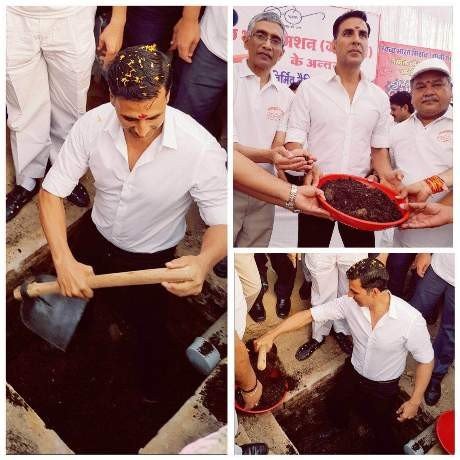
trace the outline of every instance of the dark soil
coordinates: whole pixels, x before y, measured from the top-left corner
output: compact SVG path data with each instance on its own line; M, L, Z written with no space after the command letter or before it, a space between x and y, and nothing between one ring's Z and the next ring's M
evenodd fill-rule
M204 341L200 347L198 349L199 353L204 356L206 356L212 352L214 348L213 348L212 344L206 341Z
M200 392L203 405L215 416L217 420L223 423L227 423L227 364L222 364L217 369L212 377L208 379L204 387Z
M291 441L301 454L375 454L375 438L371 428L357 413L344 411L340 405L335 405L332 410L328 403L335 385L335 378L330 378L309 392L305 392L290 400L279 410L274 413L275 417ZM394 432L403 453L402 446L415 437L434 421L429 415L422 412L414 419L401 424L396 421L390 429ZM409 398L401 392L396 405L398 406Z
M277 355L277 350L275 344L267 355L266 364L266 369L260 372L257 368L258 353L253 350L253 343L251 340L246 344L248 349L251 364L256 373L257 378L261 383L263 387L262 395L258 405L251 410L263 410L271 407L280 401L286 391L294 389L297 384L297 379L287 375ZM244 401L241 392L237 390L236 395L236 401L240 407L244 407Z
M324 192L327 202L336 209L344 213L363 220L378 222L392 222L400 219L402 215L396 204L382 191L366 185L352 179L339 179L328 182L321 187Z
M159 404L147 404L142 400L137 369L134 363L134 336L127 324L118 317L114 319L112 306L95 302L89 304L70 346L65 353L55 349L26 329L20 322L17 304L8 306L8 330L6 369L7 380L44 421L47 427L55 431L75 453L123 454L136 453L150 441L161 427L171 418L204 379L190 364L186 358L185 345L171 342L166 349L168 354L168 368L158 370L159 378L164 379L165 387L171 389ZM191 306L186 300L178 298L178 304L173 308L181 311L182 321L187 322ZM200 335L210 325L205 323L199 330L189 330L184 342L190 344L192 336ZM115 320L121 333L116 341L111 334ZM225 392L222 401L225 406Z

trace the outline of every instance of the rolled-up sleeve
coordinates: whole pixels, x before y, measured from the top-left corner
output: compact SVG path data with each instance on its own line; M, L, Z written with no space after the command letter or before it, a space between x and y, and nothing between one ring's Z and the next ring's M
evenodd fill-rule
M425 320L421 314L417 314L408 332L406 347L416 361L420 363L428 363L432 361L434 357L434 353L429 334Z
M372 132L371 141L371 147L378 148L388 148L390 145L390 129L392 125L392 121L390 105L388 97L383 93L379 105L381 107L378 120Z
M192 197L198 206L200 214L205 223L210 226L223 224L227 224L227 172L225 164L226 160L226 152L214 139L206 145L196 173L195 180L190 192Z
M87 135L85 116L75 123L67 137L53 165L47 174L42 184L42 188L52 194L63 198L69 195L77 184L80 178L85 174L88 169L88 154L85 143L85 138Z
M345 318L345 311L346 307L345 305L346 295L338 298L321 305L311 308L311 313L314 321L322 322L323 321L343 319Z
M309 97L307 85L303 82L300 85L294 97L291 107L286 136L286 142L293 142L300 143L301 145L306 147L306 141L310 123Z

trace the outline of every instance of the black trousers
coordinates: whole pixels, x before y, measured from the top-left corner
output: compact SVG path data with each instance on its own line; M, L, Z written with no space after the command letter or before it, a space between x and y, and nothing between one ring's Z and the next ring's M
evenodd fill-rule
M159 284L154 285L134 286L103 289L96 292L97 296L114 307L128 324L129 328L134 332L136 345L135 357L139 372L139 379L144 395L152 398L163 390L161 376L168 363L164 351L168 345L169 339L165 326L168 304L173 296ZM164 267L165 263L173 259L175 254L175 247L151 254L145 253L134 253L122 250L105 239L97 230L88 212L84 217L77 237L71 247L74 256L78 261L92 266L96 274L111 273Z
M298 239L298 248L311 247L329 247L330 242L333 232L335 222L326 219L304 214L299 214ZM374 232L358 230L338 222L338 228L345 247L375 247L375 239Z
M273 253L268 254L272 267L277 275L277 280L275 283L274 290L277 296L283 298L290 298L293 290L296 274L296 268L285 253ZM263 279L267 279L267 255L262 253L255 253L255 260L258 267L259 273Z
M352 411L362 416L371 429L375 438L375 454L389 454L402 453L402 448L398 444L395 432L396 422L396 411L398 407L399 378L390 381L378 382L370 380L360 375L353 367L351 363L351 358L347 358L345 365L338 376L335 389L329 401L329 410L332 420L342 426L346 426L347 422L346 418Z

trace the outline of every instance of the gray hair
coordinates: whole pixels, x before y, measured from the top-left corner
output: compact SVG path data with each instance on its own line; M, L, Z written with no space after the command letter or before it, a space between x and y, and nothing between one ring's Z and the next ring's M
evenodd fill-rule
M248 27L248 34L251 34L254 28L256 23L263 21L273 23L279 25L282 31L282 40L284 44L286 34L286 30L284 25L280 17L276 13L272 12L263 12L254 16L250 21Z

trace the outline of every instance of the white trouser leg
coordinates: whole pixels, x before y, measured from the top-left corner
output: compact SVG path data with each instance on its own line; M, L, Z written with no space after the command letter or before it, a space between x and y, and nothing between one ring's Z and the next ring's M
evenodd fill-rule
M262 288L260 276L254 257L254 254L235 254L234 261L235 269L240 279L242 285L243 293L246 299L247 309L250 310L258 296Z
M94 21L95 7L87 7L79 13L55 22L51 35L43 40L42 47L44 56L47 62L51 103L51 117L50 134L52 144L50 154L53 163L70 130L77 119L86 112L87 93L90 84L91 70L95 56Z
M33 178L39 178L44 176L47 161L49 156L50 142L50 103L47 68L40 47L40 21L18 15L7 11L6 72L6 99L12 152L16 175L16 183L20 184L26 177Z
M310 272L312 281L311 296L311 300L312 306L320 305L333 299L337 298L338 277L338 273L335 254L305 254L305 262L306 266ZM312 326L312 338L322 343L323 338L328 335L332 326L332 321L327 321L321 322L313 321Z
M338 280L338 297L340 297L347 294L348 290L348 280L346 272L353 264L364 258L367 258L367 254L363 253L363 254L337 254ZM335 320L333 323L333 328L335 332L340 333L344 333L346 336L351 334L347 321L343 319L344 320Z

